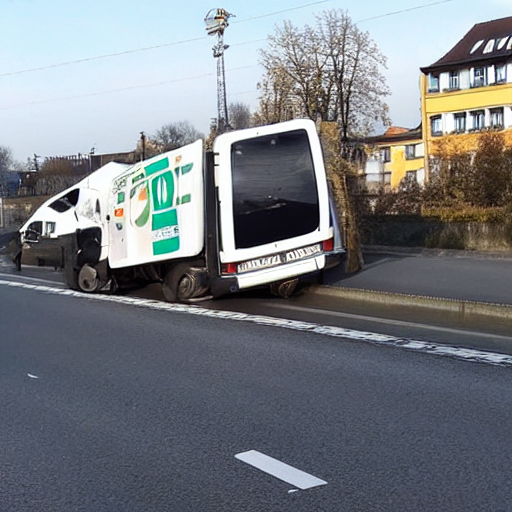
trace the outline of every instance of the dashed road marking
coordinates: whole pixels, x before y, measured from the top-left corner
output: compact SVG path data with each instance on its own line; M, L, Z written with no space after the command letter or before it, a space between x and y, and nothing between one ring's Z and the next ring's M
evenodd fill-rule
M255 450L251 450L246 452L240 453L234 456L238 459L262 471L303 490L328 484L323 480L287 464L269 456Z

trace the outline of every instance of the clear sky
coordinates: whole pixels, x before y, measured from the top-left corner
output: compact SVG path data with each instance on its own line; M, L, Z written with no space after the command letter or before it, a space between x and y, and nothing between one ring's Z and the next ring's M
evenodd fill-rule
M223 40L230 46L225 55L228 102L243 102L255 110L258 103L257 84L262 75L258 50L265 47L267 36L286 19L299 26L314 22L314 14L333 8L345 9L362 30L369 32L389 61L385 75L392 94L387 100L393 125L413 128L420 123L419 68L433 63L457 43L474 24L512 15L512 0L314 0L223 0L219 5L209 0L178 1L170 0L147 0L135 2L128 0L0 0L0 145L10 147L16 159L23 161L34 155L51 156L88 153L94 145L97 154L133 150L142 130L151 135L165 123L187 120L204 133L208 132L211 118L216 117L216 66L211 49L216 39L205 34L203 18L211 8L222 7L234 14Z

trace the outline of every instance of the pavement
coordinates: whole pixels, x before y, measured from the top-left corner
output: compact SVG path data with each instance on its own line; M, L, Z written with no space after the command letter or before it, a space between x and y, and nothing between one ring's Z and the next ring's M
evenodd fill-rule
M512 252L479 252L413 248L367 247L363 251L365 265L362 271L354 274L347 274L341 266L328 271L323 287L315 287L314 293L340 298L391 305L414 306L457 312L464 317L474 314L512 319Z

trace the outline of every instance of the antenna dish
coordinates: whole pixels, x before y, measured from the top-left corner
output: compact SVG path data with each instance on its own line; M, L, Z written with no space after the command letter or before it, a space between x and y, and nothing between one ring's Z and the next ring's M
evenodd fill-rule
M228 19L235 15L228 13L225 9L219 8L214 8L209 11L206 15L204 19L206 26L207 35L222 34L228 25Z

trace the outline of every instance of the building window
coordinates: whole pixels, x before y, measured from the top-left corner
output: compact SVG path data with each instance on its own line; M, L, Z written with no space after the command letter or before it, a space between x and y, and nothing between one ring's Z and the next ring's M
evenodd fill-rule
M464 133L466 130L466 113L456 113L458 114L454 114L454 120L455 132L458 133Z
M503 118L504 114L504 110L502 106L501 108L496 108L490 109L490 126L494 128L503 128L504 124L504 120Z
M406 171L406 174L405 179L409 182L417 183L417 171L415 170L411 171Z
M386 147L381 149L381 156L382 162L390 162L391 160L391 151L390 147Z
M505 46L509 38L509 36L505 36L507 37L500 38L496 47L496 49L497 51L502 50Z
M484 54L489 53L491 53L494 49L495 41L494 39L490 39L484 48L483 52Z
M472 54L476 52L481 46L483 44L484 40L480 40L476 43L475 43L470 52Z
M431 127L431 132L432 136L437 136L442 135L442 119L440 115L436 116L432 116L430 119Z
M474 74L473 87L480 87L486 85L486 75L485 71L486 71L484 67L480 67L478 68L474 68Z
M410 145L406 145L405 148L405 153L406 159L410 160L411 159L415 159L416 157L416 144L412 144Z
M384 173L383 174L383 183L385 186L389 186L391 183L391 172L386 172Z
M459 75L459 71L451 71L449 74L449 89L452 90L456 90L460 88Z
M428 76L428 91L431 92L439 92L439 74L435 74L431 73Z
M501 84L506 82L506 67L503 63L503 65L499 65L495 66L495 80L496 84Z
M485 112L482 110L477 110L479 111L474 111L470 113L470 130L474 131L481 130L485 127Z

